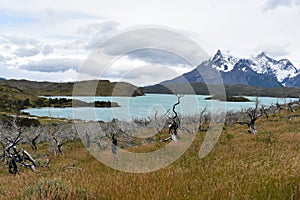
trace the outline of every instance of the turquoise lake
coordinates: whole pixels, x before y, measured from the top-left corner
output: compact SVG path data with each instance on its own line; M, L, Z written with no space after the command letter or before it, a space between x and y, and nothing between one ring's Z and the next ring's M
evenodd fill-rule
M134 119L150 117L154 117L155 114L162 115L168 112L172 115L172 106L177 102L177 98L175 95L161 94L146 94L145 96L133 97L87 97L79 96L81 97L60 96L46 97L49 98L73 98L88 102L101 101L108 101L117 102L121 107L109 108L95 108L91 107L87 108L44 108L33 108L22 110L36 116L49 116L59 118L76 119L98 121L110 121L114 118L121 120L130 121ZM215 113L231 111L239 111L242 109L246 109L255 105L254 101L257 98L245 96L253 102L221 102L214 100L203 100L209 96L201 95L186 95L181 98L180 106L176 107L176 110L182 115L191 115L199 113L206 107L208 111ZM260 104L268 106L278 103L287 103L299 99L289 98L258 97Z

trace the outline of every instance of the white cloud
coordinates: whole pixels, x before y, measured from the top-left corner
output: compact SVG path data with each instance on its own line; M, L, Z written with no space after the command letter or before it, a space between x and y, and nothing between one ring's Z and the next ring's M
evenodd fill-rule
M96 48L99 44L107 39L113 34L119 31L119 25L117 22L113 21L105 21L101 23L94 23L82 26L79 27L76 32L78 33L81 38L84 48L88 49L88 50Z
M64 72L70 70L78 71L82 62L82 60L78 59L62 58L58 58L56 59L45 59L38 61L32 61L25 65L20 66L20 70L21 69L29 71L46 72Z
M263 11L273 10L281 6L290 7L298 5L300 5L300 0L267 0L263 6L263 8L262 6Z
M0 54L0 63L5 61L5 57Z
M20 48L19 48L15 51L15 55L19 56L20 57L28 57L38 55L40 52L40 48L35 47L34 49L34 47L30 48L26 48L22 47Z
M163 50L157 49L152 49L148 48L150 49L143 49L132 52L129 55L129 57L135 59L139 59L145 61L149 63L156 64L179 65L177 64L188 65L189 65L187 61L179 55L174 54L174 53ZM179 48L181 48L180 44L178 44Z
M114 37L109 40L104 42L99 48L106 54L114 56L119 56L127 53L129 57L141 59L151 63L170 64L181 64L189 62L195 66L199 64L204 60L208 59L209 56L206 53L201 47L189 38L182 34L175 31L162 28L141 28L141 29L124 32Z
M124 81L132 83L139 86L152 85L166 80L167 79L175 78L181 74L179 73L169 66L157 64L153 65L154 64L148 64L150 65L146 65L138 67L130 71L128 71L120 76L118 76L118 81Z
M88 68L80 70L87 75L94 75L94 77L102 79L108 79L112 81L122 81L129 82L136 85L141 86L155 84L164 81L164 80L173 78L192 69L192 66L186 67L188 66L163 64L157 63L155 64L147 62L144 60L136 59L132 59L129 55L125 55L120 58L116 60L104 69L100 70L95 68L102 68L96 64L91 69L90 65L82 65ZM98 70L99 74L96 73Z
M293 2L293 0L267 0L263 6L263 10L265 11L274 9L280 6L291 6L291 5Z
M101 76L102 79L109 79L113 81L122 81L129 82L133 84L139 86L152 85L167 80L165 79L170 79L174 78L178 76L184 72L187 72L188 70L183 71L181 67L179 66L172 66L159 64L155 64L145 63L145 64L138 66L133 67L131 66L124 66L124 64L118 65L110 69L109 69L103 74ZM127 64L130 65L130 63Z
M52 53L53 53L53 47L47 44L45 44L41 49L41 53L44 55L48 55Z
M85 36L93 36L98 34L102 35L107 33L114 32L118 27L119 25L120 24L114 21L104 21L106 22L98 23L94 23L82 26L81 26L77 29L77 33L81 34Z
M0 71L1 77L5 77L7 79L24 79L25 76L27 80L41 81L62 82L66 82L72 80L76 80L77 74L74 70L70 70L62 72L46 72L30 71L24 70L17 68L9 68L5 66L0 66Z
M40 53L42 43L38 40L30 38L25 37L21 37L12 35L9 36L5 35L0 35L0 43L1 41L0 50L2 49L5 53L11 54L9 55L14 55L18 57L27 57L34 56Z
M2 40L7 42L8 43L19 46L20 47L33 46L37 46L41 43L40 42L39 40L27 37L22 37L14 35L2 35Z

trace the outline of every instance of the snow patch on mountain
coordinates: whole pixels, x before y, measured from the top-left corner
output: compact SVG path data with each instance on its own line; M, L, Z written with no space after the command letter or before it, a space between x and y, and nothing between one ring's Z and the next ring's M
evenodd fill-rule
M263 52L256 56L248 59L240 59L233 56L228 53L222 53L219 49L217 52L210 60L212 63L212 67L219 71L224 72L230 72L235 68L237 63L241 62L245 62L248 67L254 71L259 74L264 74L272 76L276 78L278 82L279 82L283 85L290 79L295 77L300 74L300 70L299 70L287 59L276 60L268 56ZM249 71L247 67L243 67L242 69L236 69L245 72Z
M239 59L234 57L229 54L229 52L225 54L218 50L216 54L210 59L213 63L212 67L219 71L228 72L233 70L235 65L238 61Z
M284 84L284 80L292 78L299 74L299 71L293 65L289 60L285 59L277 60L273 59L268 56L263 52L262 53L252 59L253 61L256 65L251 65L252 69L258 73L272 75L277 78L278 82Z

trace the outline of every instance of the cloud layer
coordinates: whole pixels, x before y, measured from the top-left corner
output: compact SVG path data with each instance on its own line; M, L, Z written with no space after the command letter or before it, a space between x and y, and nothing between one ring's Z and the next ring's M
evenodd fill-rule
M62 58L59 58L55 59L44 59L40 61L32 61L25 65L20 66L20 70L21 69L29 71L46 72L64 72L70 70L78 71L83 60L77 59Z
M289 7L296 6L300 5L300 0L267 0L263 6L264 7L262 7L264 11L273 10L281 6Z
M13 0L2 0L0 10L0 67L1 75L7 78L16 77L35 79L43 78L55 81L74 80L76 73L80 71L80 66L95 49L113 36L128 30L134 30L137 26L142 27L155 25L159 27L171 27L175 31L190 37L211 55L215 53L217 49L229 50L234 55L241 57L248 57L260 51L264 51L277 58L287 57L299 68L300 42L299 38L300 30L296 24L300 19L299 9L300 0L263 0L244 1L234 0L224 1L220 0L210 1L186 1L156 0L144 2L133 0L129 2L114 0L104 2L95 0L87 1L69 1L47 0L39 2L32 0L25 1ZM129 80L140 84L144 81L151 83L168 75L184 72L190 68L186 61L187 56L192 63L199 63L197 51L183 40L170 37L158 37L155 32L151 35L130 35L127 40L117 41L110 43L103 49L108 57L118 55L124 57L121 64L116 67L109 68L104 78L117 80L119 78ZM82 72L82 78L102 78L94 71L99 67L96 62L88 69ZM148 48L126 52L126 49L133 49L139 43ZM165 49L154 48L167 43ZM177 49L176 53L168 50L168 49ZM186 56L181 57L184 51Z

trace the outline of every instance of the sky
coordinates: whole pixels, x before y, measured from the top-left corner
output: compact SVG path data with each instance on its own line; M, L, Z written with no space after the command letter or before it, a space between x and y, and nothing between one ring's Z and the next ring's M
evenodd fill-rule
M149 49L143 49L122 55L106 68L106 73L98 74L90 70L81 70L85 62L100 44L122 33L145 27L156 27L180 33L198 44L209 56L213 56L219 48L222 52L228 52L237 57L246 58L253 57L263 51L268 55L276 59L288 58L296 68L300 69L300 29L298 24L300 20L300 0L254 0L250 1L240 0L213 0L209 1L199 0L188 0L184 1L174 0L154 0L150 1L132 0L121 1L113 0L108 1L98 0L73 1L42 0L0 0L0 77L11 79L24 79L40 81L50 81L63 82L87 79L108 79L112 81L127 81L139 86L154 84L192 70L195 66L189 64L179 56L165 51ZM170 41L164 39L164 43L171 42L169 44L193 53L183 42L175 42L170 37ZM125 44L119 42L107 48L123 49ZM105 51L109 54L113 51ZM132 43L129 39L127 42Z

